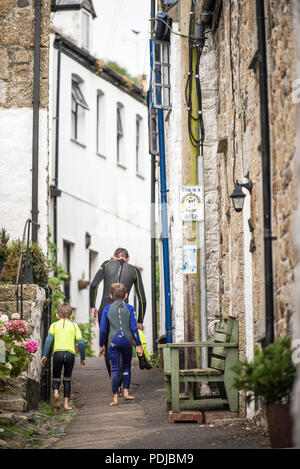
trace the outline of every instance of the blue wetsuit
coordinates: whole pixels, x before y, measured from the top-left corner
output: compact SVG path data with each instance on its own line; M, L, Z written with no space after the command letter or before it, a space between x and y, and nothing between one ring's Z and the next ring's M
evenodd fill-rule
M102 314L100 325L100 346L104 346L109 328L108 345L108 354L111 365L113 394L117 394L119 385L120 363L120 358L122 355L123 363L123 385L125 389L129 389L131 377L132 343L133 338L137 346L141 345L133 306L127 304L122 300L116 300L115 302L105 307Z

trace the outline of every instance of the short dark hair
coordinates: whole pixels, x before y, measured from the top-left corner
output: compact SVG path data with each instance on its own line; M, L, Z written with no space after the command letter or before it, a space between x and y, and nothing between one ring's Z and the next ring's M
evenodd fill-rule
M129 258L129 254L127 250L124 248L120 248L116 249L114 253L114 257L118 258L122 257Z
M72 314L72 307L67 303L59 305L57 315L61 318L70 318L70 317Z
M120 283L113 283L110 288L110 292L114 301L120 299L124 300L126 293L126 287L124 284Z

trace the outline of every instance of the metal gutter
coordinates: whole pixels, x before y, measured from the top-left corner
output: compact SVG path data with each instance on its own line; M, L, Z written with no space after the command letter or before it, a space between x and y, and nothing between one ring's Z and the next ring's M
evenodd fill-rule
M266 325L266 334L264 342L264 346L274 342L274 308L273 285L273 267L272 246L273 236L272 238L271 185L270 140L269 107L268 92L267 59L266 40L265 21L264 2L261 0L256 0L256 15L257 29L258 51L259 79L260 99L261 146L262 168L263 209L264 231L264 253L265 275L265 303Z
M39 151L39 128L40 84L40 58L41 24L41 0L35 0L35 17L34 40L34 76L33 99L33 120L32 143L32 207L31 211L33 224L32 225L32 242L38 242L38 212L39 214L38 205L38 173Z

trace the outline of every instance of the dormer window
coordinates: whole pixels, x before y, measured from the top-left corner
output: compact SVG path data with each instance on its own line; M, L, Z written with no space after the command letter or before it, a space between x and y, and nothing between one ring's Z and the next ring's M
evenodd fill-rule
M82 37L81 35L82 43L82 47L88 49L90 48L90 17L89 13L84 10L82 10Z

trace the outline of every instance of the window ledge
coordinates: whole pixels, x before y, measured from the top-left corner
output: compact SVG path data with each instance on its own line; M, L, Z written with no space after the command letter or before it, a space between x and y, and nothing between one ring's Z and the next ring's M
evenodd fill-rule
M82 147L82 148L86 148L86 145L72 138L71 137L71 141L76 144Z
M141 173L140 172L136 172L136 176L144 180L145 180L145 176Z
M117 162L117 166L125 170L127 169L127 165L126 167L124 164Z
M96 155L99 156L104 159L107 159L107 156L103 155L102 153L96 152Z

